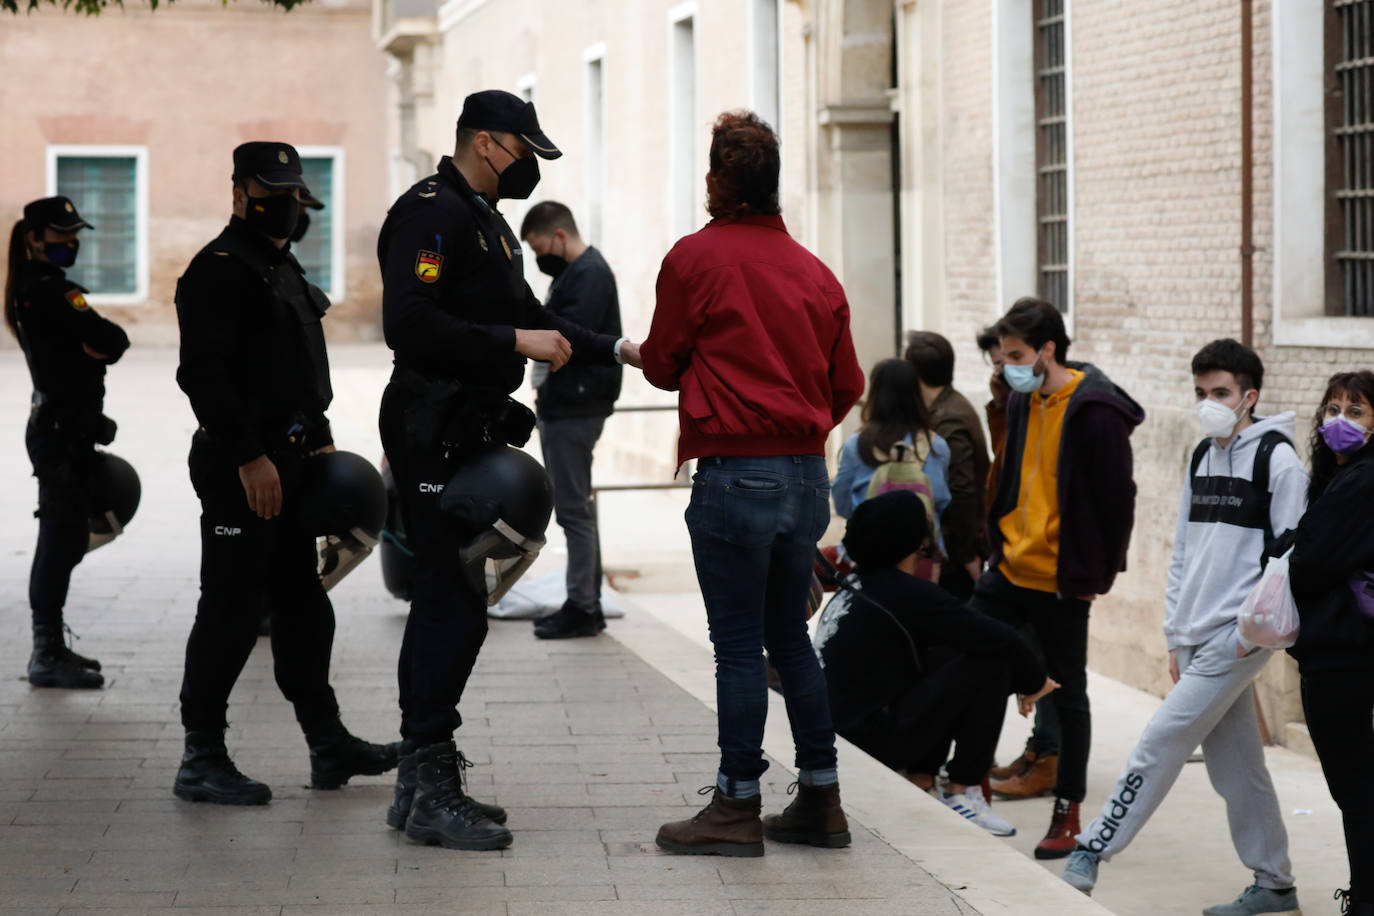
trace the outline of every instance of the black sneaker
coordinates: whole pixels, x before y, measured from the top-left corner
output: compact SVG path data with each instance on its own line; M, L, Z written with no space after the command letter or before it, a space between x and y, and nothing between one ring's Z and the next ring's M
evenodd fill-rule
M174 794L183 800L226 805L265 805L271 800L271 788L239 772L228 755L221 736L202 732L189 732L186 739L186 749L174 783Z
M590 613L566 604L560 610L547 617L536 620L534 630L536 637L542 639L557 639L594 637L606 628L604 613L599 609Z
M103 687L104 677L99 671L82 664L81 658L62 647L55 649L35 649L30 658L27 670L29 683L36 688L97 689Z

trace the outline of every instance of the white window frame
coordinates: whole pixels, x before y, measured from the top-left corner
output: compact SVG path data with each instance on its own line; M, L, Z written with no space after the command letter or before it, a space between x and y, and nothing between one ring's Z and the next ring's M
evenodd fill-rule
M1374 348L1374 318L1326 315L1326 221L1325 0L1274 0L1272 7L1273 75L1274 234L1272 339L1276 346L1364 349Z
M536 97L537 78L535 72L528 72L517 79L515 85L517 95L532 103L536 102Z
M317 212L331 219L330 272L330 284L323 288L332 303L343 303L346 298L346 246L345 241L346 223L346 154L344 146L297 146L298 155L302 158L331 158L331 190L333 199L326 202L326 209ZM307 280L318 285L317 278L307 276Z
M136 222L135 245L135 291L131 293L106 293L92 292L88 298L94 306L128 306L144 304L147 300L149 287L148 182L148 147L141 145L58 144L46 146L45 179L48 196L57 195L57 164L59 158L135 158L135 218Z
M783 106L783 83L782 0L750 0L749 14L751 40L750 44L751 106L774 130L780 137ZM772 6L771 48L772 52L771 65L762 53L764 36L762 30L767 24L761 14L764 5Z
M608 110L608 83L606 71L606 44L599 42L584 49L582 55L584 72L583 97L585 149L584 176L587 240L590 244L599 245L603 241L607 180ZM599 68L599 86L595 87L600 95L598 112L592 110L592 82L593 64Z
M701 192L695 189L692 194L693 203L684 210L685 196L677 185L682 181L697 183L701 182L698 153L701 139L696 136L696 114L699 107L700 62L697 8L696 0L688 0L670 7L667 17L669 57L668 77L670 158L667 187L669 199L670 236L675 240L695 231L700 226L694 218ZM692 58L691 63L693 111L686 113L686 122L692 125L684 137L679 135L684 116L676 86L678 72L677 27L689 19L692 27Z

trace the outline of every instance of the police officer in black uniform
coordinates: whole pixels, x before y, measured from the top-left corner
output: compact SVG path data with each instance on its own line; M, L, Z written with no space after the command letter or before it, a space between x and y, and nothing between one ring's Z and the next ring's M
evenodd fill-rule
M224 740L228 696L255 644L259 610L265 602L271 613L271 643L277 684L294 708L310 749L312 788L336 789L354 775L383 773L395 766L397 746L365 743L345 730L328 676L335 622L332 607L317 576L316 537L297 522L302 465L307 454L334 449L325 412L333 397L321 320L329 304L322 291L307 282L288 246L306 190L296 149L283 142L250 142L233 151L233 216L223 232L196 255L179 281L175 298L182 342L177 380L188 397L201 427L193 435L189 460L191 481L201 502L201 596L187 646L181 705L187 746L173 789L181 799L227 804L266 804L271 788L240 773L228 756Z
M67 197L57 196L28 203L11 233L4 303L4 319L22 347L33 383L32 407L25 442L39 483L39 530L29 587L34 646L27 671L32 687L99 688L104 684L99 662L72 652L65 643L63 612L72 572L86 553L90 537L90 519L96 509L95 479L102 456L93 446L112 442L116 425L102 414L106 367L119 359L130 343L120 326L98 315L85 300L86 289L66 278L64 269L74 264L79 248L78 231L90 227Z
M389 824L416 840L461 849L497 849L512 842L502 809L471 800L461 789L461 770L467 763L452 739L461 720L456 707L487 633L486 602L463 577L457 558L466 533L439 512L440 493L465 456L489 443L523 444L533 425L533 415L508 397L522 382L526 357L546 361L557 371L572 356L608 365L633 357L632 343L588 332L545 311L526 283L520 242L496 207L501 198L528 198L540 177L536 156L553 160L562 154L539 128L534 106L509 93L494 90L468 95L458 122L455 154L440 161L437 173L418 182L395 202L381 230L378 251L384 286L383 314L386 342L395 352L395 371L383 397L380 420L382 440L401 496L404 526L416 560L410 612L402 644L398 670L404 746Z

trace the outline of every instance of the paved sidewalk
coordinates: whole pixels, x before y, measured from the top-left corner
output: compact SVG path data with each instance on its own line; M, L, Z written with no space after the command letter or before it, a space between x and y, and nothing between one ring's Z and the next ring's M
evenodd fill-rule
M274 799L266 808L226 808L180 802L169 791L182 747L177 701L185 639L194 613L198 549L195 506L183 460L193 421L172 380L173 354L136 352L112 371L109 411L122 425L113 450L132 460L144 479L144 502L127 536L89 556L75 576L67 619L83 637L78 649L103 661L109 686L94 692L33 690L21 679L29 647L26 583L33 539L33 486L20 445L26 383L14 352L0 369L3 487L0 516L12 521L0 535L0 860L0 913L505 914L829 914L845 908L868 914L957 914L980 912L856 819L852 848L831 852L771 844L763 860L662 856L651 842L660 822L687 816L703 803L695 791L714 780L714 715L704 703L613 638L540 643L525 622L493 622L486 649L466 693L460 745L479 765L469 773L473 794L508 806L516 844L501 853L461 853L415 846L383 825L391 779L362 777L336 793L309 791L307 751L291 712L274 685L267 642L261 640L231 698L229 744L240 769L273 785ZM375 741L395 735L395 663L404 607L386 595L374 560L336 588L337 632L332 670L346 724ZM341 407L333 412L339 446L369 454L377 448L369 417L387 370L375 347L336 353L335 384ZM707 668L691 641L642 613L632 628L642 645ZM764 783L767 809L783 807L791 774L775 762ZM952 836L983 843L977 831L951 818ZM903 802L934 803L901 785Z

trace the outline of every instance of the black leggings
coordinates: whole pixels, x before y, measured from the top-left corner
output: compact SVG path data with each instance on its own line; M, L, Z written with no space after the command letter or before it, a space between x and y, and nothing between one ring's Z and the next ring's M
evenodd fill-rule
M1301 679L1302 700L1308 728L1332 797L1342 812L1351 876L1350 894L1361 902L1374 900L1374 796L1368 789L1369 764L1374 758L1374 672L1364 671L1303 671Z
M57 427L55 423L36 414L30 420L26 433L26 445L38 482L38 505L39 531L29 580L29 597L34 626L60 629L72 572L84 557L88 545L93 501L92 480L98 456L90 442L77 439Z

